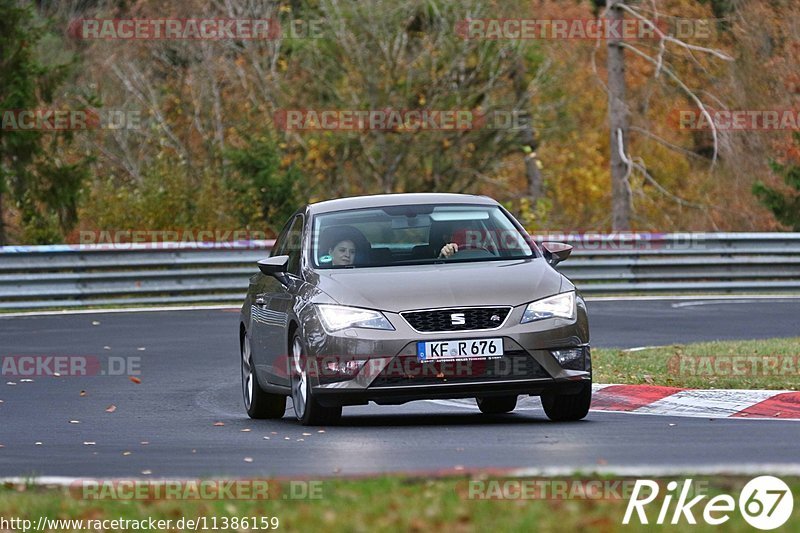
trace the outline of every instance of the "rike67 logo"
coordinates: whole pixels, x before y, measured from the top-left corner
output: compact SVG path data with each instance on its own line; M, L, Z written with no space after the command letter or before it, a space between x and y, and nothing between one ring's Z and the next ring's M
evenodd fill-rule
M733 496L726 494L717 495L707 499L708 495L693 495L692 479L686 479L680 487L678 481L672 481L667 484L660 507L656 504L650 508L651 512L649 517L646 508L659 497L660 487L656 481L644 479L636 481L622 521L623 524L629 524L633 518L642 524L649 524L653 518L652 511L659 509L654 524L697 524L697 515L708 525L721 525L728 521L737 509L737 501ZM771 476L760 476L749 481L743 488L738 498L738 511L749 525L760 530L773 530L786 523L793 511L793 496L791 490L781 479Z

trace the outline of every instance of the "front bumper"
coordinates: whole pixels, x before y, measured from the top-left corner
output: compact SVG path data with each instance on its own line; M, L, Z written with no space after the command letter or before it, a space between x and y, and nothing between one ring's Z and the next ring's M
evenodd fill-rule
M461 398L509 395L539 395L549 392L568 393L577 392L591 380L591 354L588 342L588 322L583 301L579 300L576 318L572 320L556 318L525 324L519 323L524 308L513 309L504 327L491 331L472 331L426 334L417 333L397 314L385 313L396 331L360 329L349 329L333 333L324 332L318 322L311 320L306 321L307 356L317 370L310 378L313 391L321 403L329 405L355 405L370 402L394 404L423 399ZM425 341L494 338L503 338L504 357L494 359L428 362L422 364L417 360L416 341ZM327 366L341 360L357 360L361 366L350 374L330 371ZM566 349L576 349L581 356L560 363L552 352Z

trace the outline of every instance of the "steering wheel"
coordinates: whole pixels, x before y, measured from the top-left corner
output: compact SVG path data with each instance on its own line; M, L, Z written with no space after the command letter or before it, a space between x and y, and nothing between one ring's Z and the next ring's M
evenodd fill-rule
M492 252L485 247L480 245L474 245L459 247L458 251L448 258L457 258L462 259L470 257L475 257L496 256Z

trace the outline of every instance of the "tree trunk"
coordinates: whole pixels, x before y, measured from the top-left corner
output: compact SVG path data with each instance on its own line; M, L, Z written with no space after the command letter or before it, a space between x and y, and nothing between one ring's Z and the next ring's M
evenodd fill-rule
M526 152L524 157L528 194L531 206L535 206L536 201L544 196L543 181L537 158L538 143L529 110L530 104L530 96L528 91L527 74L527 69L524 58L518 56L513 77L516 101L524 106L519 117L521 125L520 133L522 145Z
M0 246L4 246L7 244L6 237L4 217L3 202L3 193L0 187Z
M610 138L610 164L612 188L612 227L614 231L626 230L630 229L631 202L631 192L627 177L628 167L624 161L621 152L627 147L628 131L628 120L625 100L626 96L624 53L620 39L609 39L607 60ZM608 0L609 12L609 24L614 25L616 20L621 22L624 17L623 11L615 6L622 0ZM620 133L621 131L622 146L620 146Z

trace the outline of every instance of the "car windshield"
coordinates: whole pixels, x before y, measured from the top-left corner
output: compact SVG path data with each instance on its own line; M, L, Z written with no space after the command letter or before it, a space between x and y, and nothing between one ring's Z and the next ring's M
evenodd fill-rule
M414 205L348 210L322 214L314 216L314 229L312 243L312 262L317 269L389 266L412 264L451 263L531 258L535 253L528 236L522 233L503 210L496 206L468 205Z

